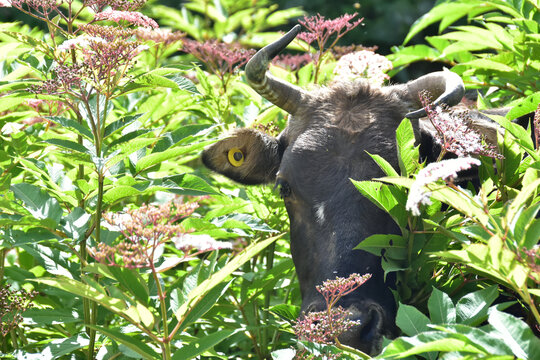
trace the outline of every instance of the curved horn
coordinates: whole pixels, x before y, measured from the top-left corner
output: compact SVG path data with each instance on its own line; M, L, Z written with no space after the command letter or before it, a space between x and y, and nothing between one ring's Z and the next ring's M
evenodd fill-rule
M245 68L245 72L249 85L262 96L280 108L292 115L296 113L300 106L302 98L305 94L303 90L296 86L283 81L274 77L266 72L270 61L284 49L297 35L300 31L300 25L297 25L286 34L278 40L266 46L260 50L250 59Z
M422 106L419 96L419 93L423 90L425 90L438 98L431 104L437 106L443 104L450 106L458 104L463 97L465 90L463 82L460 76L452 72L445 68L443 71L435 72L428 74L406 84L409 95L415 102L417 105ZM405 115L407 118L414 119L426 116L426 111L422 108L420 109L409 113Z

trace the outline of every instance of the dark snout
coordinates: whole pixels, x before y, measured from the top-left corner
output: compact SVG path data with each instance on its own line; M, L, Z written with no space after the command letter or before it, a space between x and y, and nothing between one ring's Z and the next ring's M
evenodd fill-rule
M360 323L339 336L338 340L343 344L353 347L373 356L378 354L382 349L382 345L383 337L390 338L397 336L397 331L393 321L393 315L388 313L379 304L362 301L351 302L347 301L338 305L343 307L349 315L348 319ZM326 311L326 304L322 302L320 303L312 303L306 306L305 313L322 311Z

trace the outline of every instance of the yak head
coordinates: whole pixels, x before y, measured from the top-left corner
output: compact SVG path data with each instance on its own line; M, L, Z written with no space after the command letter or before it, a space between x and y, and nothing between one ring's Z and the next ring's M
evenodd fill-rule
M426 90L436 97L434 104L454 105L461 100L464 90L462 81L456 74L446 71L432 73L405 84L383 87L374 87L363 81L335 84L309 92L278 79L267 73L268 62L288 45L300 31L298 25L280 39L258 51L246 66L246 76L250 86L265 98L291 115L287 127L277 138L252 129L239 129L203 151L203 162L207 167L243 184L275 183L283 199L290 219L291 231L291 251L301 290L303 312L320 311L325 308L325 302L315 286L337 276L346 277L353 273L372 274L371 279L355 291L343 298L339 304L351 313L351 318L360 321L360 325L354 327L339 338L341 342L372 354L380 350L383 336L391 337L395 335L396 304L390 289L392 284L385 280L379 257L353 248L370 235L381 233L395 233L399 230L390 217L361 195L349 180L367 180L384 175L368 154L378 154L397 167L395 131L403 117L415 119L425 115L419 99L419 92ZM418 127L418 121L413 121L413 126Z

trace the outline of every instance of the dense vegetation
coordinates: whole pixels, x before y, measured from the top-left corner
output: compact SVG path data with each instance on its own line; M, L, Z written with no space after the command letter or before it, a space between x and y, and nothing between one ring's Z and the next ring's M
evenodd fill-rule
M492 117L506 132L498 134L496 148L486 148L467 164L479 164L480 187L454 185L454 169L444 161L431 167L420 161L410 122L405 119L396 131L400 169L393 169L382 157L372 156L388 177L354 183L360 192L393 217L402 235L379 234L366 239L358 247L382 256L383 269L397 276L398 325L403 336L388 342L379 358L476 359L532 359L539 355L540 297L539 211L540 207L540 46L538 0L443 1L414 23L403 43L386 58L360 46L342 46L335 41L363 26L361 13L333 19L307 16L300 8L280 9L266 1L187 1L180 10L144 0L0 0L0 6L23 12L45 24L45 31L20 23L0 23L0 349L3 358L23 359L189 359L193 358L256 359L327 358L354 359L368 357L335 341L337 335L315 336L297 320L301 300L289 251L287 213L272 186L242 187L204 169L199 160L200 150L235 127L257 127L275 135L286 126L287 116L248 87L241 68L257 48L281 36L275 29L299 18L306 32L290 46L292 52L275 59L271 72L303 87L326 84L338 77L347 80L360 77L379 85L417 60L439 62L462 76L468 88L478 90L478 99L472 106L483 108L506 106L513 108L506 117ZM466 138L453 137L438 124L443 151L470 153L471 130L465 127ZM425 106L434 125L441 117L466 125L467 115ZM413 36L438 23L440 35L428 37L425 44L407 45ZM535 111L536 132L509 121ZM363 277L339 291L352 291L368 278Z

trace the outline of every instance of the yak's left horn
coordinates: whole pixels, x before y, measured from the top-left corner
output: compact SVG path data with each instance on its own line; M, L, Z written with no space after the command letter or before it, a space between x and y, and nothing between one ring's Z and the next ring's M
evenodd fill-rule
M284 49L296 37L300 30L300 25L297 25L286 34L278 40L264 47L255 54L246 65L245 72L249 85L263 97L290 114L293 115L298 111L302 103L303 98L307 95L302 89L294 85L278 79L267 73L267 69L270 61Z
M406 84L409 95L417 105L422 106L419 95L421 91L426 91L436 98L432 105L437 106L443 104L450 106L458 104L463 97L465 90L463 82L460 76L446 69L442 71L434 72L423 76ZM424 108L406 114L406 118L414 119L426 116L426 112Z

